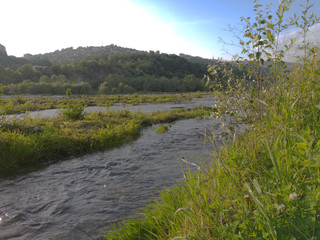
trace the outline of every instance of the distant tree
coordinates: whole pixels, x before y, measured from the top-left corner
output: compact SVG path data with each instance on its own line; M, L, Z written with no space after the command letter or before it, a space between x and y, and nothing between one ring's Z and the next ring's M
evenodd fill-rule
M98 93L101 94L110 94L112 91L112 86L108 83L110 82L104 82L99 86L98 91Z
M66 93L67 97L70 98L72 93L70 88L67 88Z
M16 71L20 76L22 80L28 79L32 81L34 81L38 80L37 77L37 75L33 69L33 66L30 64L26 64L22 66L17 69Z
M42 75L39 80L40 83L50 83L51 81L51 79L46 75Z
M188 75L183 78L183 84L182 82L183 88L183 90L187 92L196 91L201 90L201 80L197 79L194 75Z

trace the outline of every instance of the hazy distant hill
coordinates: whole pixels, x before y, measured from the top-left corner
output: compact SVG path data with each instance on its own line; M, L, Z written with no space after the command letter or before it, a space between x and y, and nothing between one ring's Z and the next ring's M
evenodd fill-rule
M67 48L61 50L57 50L54 52L42 54L33 55L29 54L24 54L24 59L33 62L39 63L48 61L55 64L71 63L75 60L82 59L87 57L96 56L100 54L107 55L113 53L117 54L121 54L129 52L140 52L140 51L133 49L121 47L111 44L111 45L99 47L79 47L75 49L73 47Z
M0 61L3 60L0 64L0 81L3 85L4 93L9 94L64 94L69 87L74 94L102 93L105 94L118 94L138 92L184 92L208 90L203 81L203 76L207 71L207 65L211 63L211 60L182 54L181 55L161 53L158 51L139 51L134 49L119 47L115 45L100 47L88 47L68 48L49 53L33 55L27 53L23 58L19 58L7 56L4 46L0 47Z
M8 56L6 50L5 46L0 44L0 66L15 69L25 64L29 64L43 66L49 66L53 64L71 63L76 60L87 59L94 59L100 55L106 57L112 54L123 54L130 53L147 52L129 48L122 47L112 44L107 46L95 47L92 46L88 47L79 47L75 49L72 47L59 50L52 52L41 54L25 54L23 58L19 58L12 56ZM213 64L216 60L202 58L189 55L181 53L179 56L191 62L207 65L209 64Z
M145 52L134 49L121 47L116 45L111 44L111 45L99 47L79 47L75 49L71 47L60 50L56 50L55 52L34 55L28 54L24 54L24 59L34 63L38 63L40 65L46 62L50 62L56 64L67 63L71 63L75 60L86 58L94 57L100 54L102 54L106 56L112 53L115 54L124 54L130 52ZM206 65L214 63L214 60L197 57L192 56L181 53L179 56L193 62Z

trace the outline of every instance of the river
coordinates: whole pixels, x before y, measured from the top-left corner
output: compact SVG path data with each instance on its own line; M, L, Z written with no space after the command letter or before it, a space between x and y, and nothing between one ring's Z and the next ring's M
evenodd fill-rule
M158 190L171 186L182 179L186 164L181 161L182 157L191 162L209 164L212 160L208 154L213 149L208 139L201 134L206 127L209 132L213 125L217 131L219 124L213 119L202 120L198 119L191 119L174 122L166 134L157 134L152 127L145 128L142 132L141 137L135 141L118 148L74 158L58 162L36 171L13 179L0 180L0 239L12 240L27 239L90 239L89 235L95 238L100 239L110 223L115 223L132 216L147 202L158 196ZM185 102L180 104L165 104L167 108L186 107L192 107ZM156 105L153 105L153 110L158 110ZM191 166L192 171L197 170ZM139 109L144 111L148 109Z

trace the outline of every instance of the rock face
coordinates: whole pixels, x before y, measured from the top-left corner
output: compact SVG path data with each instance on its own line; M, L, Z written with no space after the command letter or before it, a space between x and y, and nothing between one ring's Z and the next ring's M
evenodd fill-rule
M7 56L7 54L5 46L4 46L0 44L0 55L3 56Z

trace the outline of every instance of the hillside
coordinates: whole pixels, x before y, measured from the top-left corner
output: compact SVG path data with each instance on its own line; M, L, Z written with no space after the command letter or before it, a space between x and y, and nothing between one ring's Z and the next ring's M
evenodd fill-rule
M146 51L137 50L135 49L122 47L112 44L111 45L98 47L91 46L87 47L79 47L75 49L72 47L63 49L48 53L42 54L30 55L32 54L25 54L23 58L28 61L34 63L45 63L49 62L55 64L72 63L73 61L85 58L90 59L95 58L101 55L107 56L111 54L139 53L146 52ZM206 59L201 57L193 56L181 53L179 56L186 59L191 62L208 65L208 64L212 64L216 61L210 59Z
M31 62L50 62L54 64L71 63L76 60L88 57L96 56L100 54L107 55L112 53L117 54L122 54L130 52L142 52L134 49L121 47L112 44L107 46L97 47L89 46L91 47L79 47L75 49L73 47L57 50L54 52L33 55L29 54L25 54L23 58Z
M16 68L24 64L28 63L28 61L26 59L14 57L15 56L8 56L6 49L4 45L0 44L0 66L5 67Z
M183 54L177 55L151 51L149 52L109 45L104 47L80 47L76 49L70 48L54 51L56 52L35 55L27 54L22 58L18 58L11 56L6 56L5 47L2 48L2 54L0 60L3 59L3 64L0 64L0 82L4 86L3 90L5 94L65 94L66 89L70 88L74 94L93 94L97 93L106 94L115 94L141 92L184 92L208 90L203 80L203 76L207 71L208 64L212 64L215 60L204 59L200 57L195 57Z
M26 54L22 57L8 56L6 50L5 46L0 44L0 66L15 69L25 64L30 64L40 66L49 66L53 64L70 64L76 60L86 59L87 60L93 60L98 58L102 56L105 58L112 54L115 55L120 55L128 53L147 53L147 51L143 51L130 48L122 47L113 44L106 46L97 47L93 46L73 48L73 47L66 48L52 52L45 53L32 55L33 54ZM214 64L217 60L208 59L196 56L187 55L180 52L179 57L183 58L191 62L206 65ZM153 51L150 51L150 53L154 53ZM159 53L159 51L155 52L155 53Z

